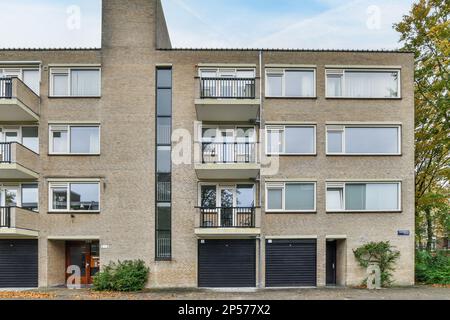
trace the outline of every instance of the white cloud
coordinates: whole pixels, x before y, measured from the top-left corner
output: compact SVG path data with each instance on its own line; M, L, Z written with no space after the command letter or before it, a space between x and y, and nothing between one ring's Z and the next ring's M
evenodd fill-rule
M67 23L69 15L66 10L69 6L48 3L34 4L17 3L12 1L0 0L1 11L8 14L2 14L2 28L0 28L0 48L12 48L63 47L100 47L100 21L92 11L81 8L81 23L79 29L69 29ZM11 26L6 29L5 26Z
M390 49L398 47L398 35L392 28L393 23L400 21L403 15L409 11L413 0L353 0L349 1L325 0L315 0L318 4L325 5L330 9L314 15L306 16L299 10L279 15L275 15L256 10L248 11L237 7L230 15L230 8L222 9L215 5L208 16L202 15L199 9L195 10L193 5L188 8L176 5L178 1L182 1L186 4L189 0L168 0L164 0L173 46L178 47L227 47L302 48L325 49L329 48L344 49ZM373 16L368 15L367 9L375 5L380 11L379 28L368 28L367 22L370 17L373 26Z
M393 23L400 21L402 15L408 12L411 2L409 1L397 1L381 0L377 1L376 5L379 9L379 28L369 28L367 22L370 18L378 18L371 16L372 12L368 12L368 8L373 5L373 1L361 0L355 0L335 8L329 10L314 17L300 21L288 27L269 35L260 38L253 43L254 46L273 47L328 48L349 49L353 48L358 49L378 49L385 48L390 49L398 47L398 36L392 28Z
M304 3L313 1L321 7L325 6L328 10L317 13L305 4L305 11L298 2L286 0L286 7L297 8L288 12L279 12L274 14L263 1L260 6L252 0L248 2L232 1L233 5L227 5L227 1L185 0L162 0L174 47L226 47L335 48L357 48L364 49L397 47L398 36L392 28L392 24L400 20L409 10L413 0L350 0L345 2L340 0L311 0ZM89 0L42 0L38 1L24 0L0 0L1 11L9 13L2 15L2 28L0 28L0 47L99 47L101 43L101 23L99 13L92 9L100 7ZM70 3L81 3L82 17L80 29L71 30L67 28L67 8ZM380 29L368 29L367 24L367 8L373 5L379 6L381 12Z

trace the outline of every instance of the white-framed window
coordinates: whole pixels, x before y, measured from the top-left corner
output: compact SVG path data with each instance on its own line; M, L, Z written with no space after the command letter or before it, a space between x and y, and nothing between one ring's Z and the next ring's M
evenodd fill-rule
M90 67L76 67L72 68L50 68L50 97L101 97L101 69L97 67L94 68Z
M225 126L201 125L200 128L202 159L203 163L228 163L232 164L237 163L255 163L257 160L256 130L254 126Z
M401 125L329 125L327 128L327 155L401 155Z
M40 83L41 73L39 68L30 66L26 68L0 68L0 78L4 78L17 77L37 95L41 94L40 93Z
M30 183L14 184L9 184L2 185L0 182L0 207L13 207L15 206L29 210L38 212L39 202L39 196L38 183L28 182Z
M266 184L266 212L316 212L316 182L271 182Z
M312 98L316 97L316 69L312 68L290 68L286 69L280 68L268 68L266 71L266 97L294 97L302 98L300 97Z
M266 155L316 155L316 125L271 125L266 127Z
M100 155L100 126L98 125L76 124L70 125L55 125L49 125L49 154L56 155L72 154L77 155Z
M22 126L0 126L0 143L5 142L16 142L21 144L27 148L38 154L39 154L39 130L38 126L26 125Z
M326 201L326 208L327 212L394 212L401 211L401 182L327 182Z
M382 98L401 98L401 71L399 70L364 69L326 69L326 98Z
M100 212L100 181L81 181L59 182L49 182L49 212Z
M36 183L25 183L21 184L21 207L30 210L34 211L38 211L39 207L39 191L38 184Z

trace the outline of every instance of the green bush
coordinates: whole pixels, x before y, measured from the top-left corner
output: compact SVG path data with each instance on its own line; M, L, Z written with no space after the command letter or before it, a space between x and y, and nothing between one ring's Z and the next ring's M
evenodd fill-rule
M142 260L136 260L134 261L125 261L116 263L112 262L108 265L104 267L102 271L97 274L93 279L93 289L97 291L109 291L132 292L144 290L149 274L149 269Z
M427 284L450 284L450 257L448 253L442 252L437 252L436 254L432 254L426 251L417 251L416 256L416 281Z
M393 249L389 241L384 242L372 242L368 243L363 246L353 250L356 259L361 267L367 268L371 262L375 262L379 264L380 269L381 273L381 284L384 288L390 286L393 282L392 277L392 273L395 269L394 267L395 263L400 256L400 252ZM365 285L367 281L367 277L363 282L363 285Z

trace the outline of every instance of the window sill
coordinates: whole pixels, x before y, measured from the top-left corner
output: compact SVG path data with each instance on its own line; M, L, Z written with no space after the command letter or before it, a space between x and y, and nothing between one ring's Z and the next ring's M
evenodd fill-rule
M97 157L101 155L100 153L90 154L69 154L71 153L63 154L59 154L48 153L47 155L51 157L51 156L66 157Z
M298 154L266 154L267 157L295 157L295 156L299 157L303 156L310 157L316 157L317 155L317 153L309 154L311 153L302 154L304 153L300 153Z
M366 211L344 211L333 210L329 211L326 211L327 214L374 214L372 213L380 214L398 214L403 213L403 210L385 211L376 211L372 210Z
M310 211L289 211L277 210L273 210L267 211L266 209L265 214L317 214L317 211L314 210Z
M90 214L97 215L101 213L101 211L83 211L79 210L81 211L49 211L46 213L51 214L56 214L73 215L77 214L88 215Z
M49 99L99 99L103 96L48 96Z
M311 97L278 97L266 96L265 99L282 100L317 100L318 98L317 96Z
M331 153L327 153L326 156L336 157L334 156L341 157L399 157L404 155L402 153L398 154L349 154L341 153L343 154Z
M379 98L361 97L325 97L326 100L402 100L402 97L392 98Z

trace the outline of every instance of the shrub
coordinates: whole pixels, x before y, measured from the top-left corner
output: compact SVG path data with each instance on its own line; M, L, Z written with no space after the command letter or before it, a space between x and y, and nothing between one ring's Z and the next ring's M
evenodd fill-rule
M102 271L97 274L93 279L93 289L97 291L113 291L130 292L143 290L148 279L149 273L149 269L142 260L137 260L133 261L119 261L116 263L112 262L108 265L104 267Z
M400 252L393 249L389 241L384 242L372 242L368 243L363 246L353 250L356 259L361 267L367 268L371 262L375 262L379 264L380 269L381 273L381 284L384 288L390 286L393 282L392 277L392 273L395 269L394 267L395 263L400 256ZM366 278L363 282L363 284L366 284L367 280Z
M416 256L416 281L427 284L450 284L450 256L444 252L437 252L436 254L432 254L426 251L417 251Z

